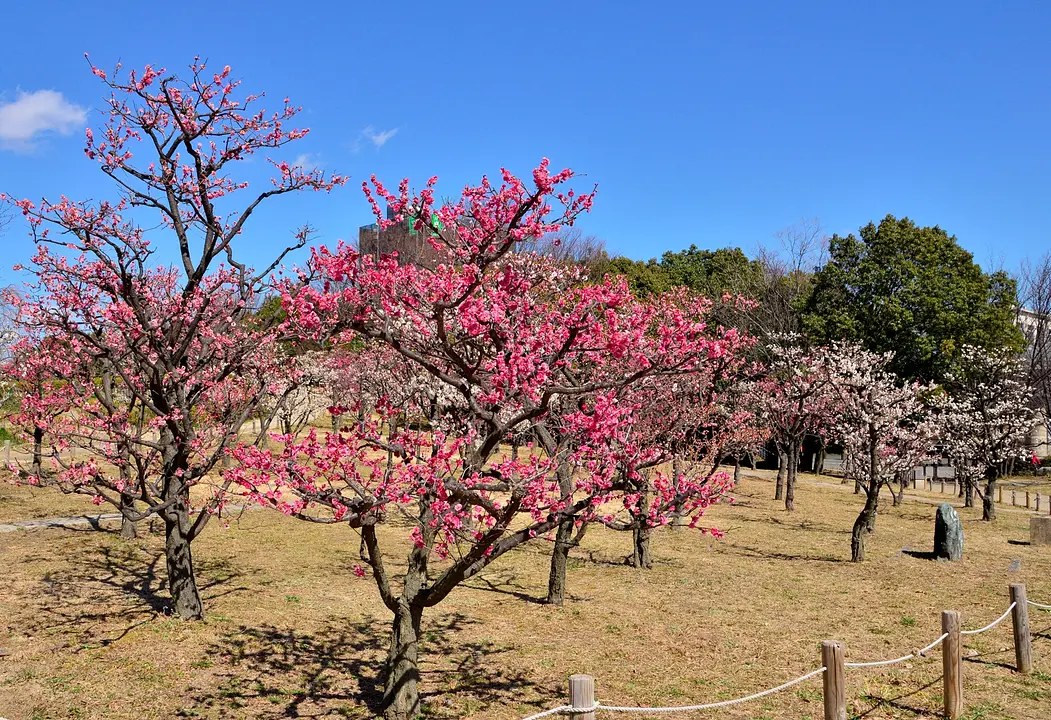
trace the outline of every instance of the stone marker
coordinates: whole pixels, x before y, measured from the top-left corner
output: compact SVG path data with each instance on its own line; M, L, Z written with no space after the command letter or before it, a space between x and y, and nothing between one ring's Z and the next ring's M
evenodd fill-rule
M934 555L936 559L961 560L964 540L962 526L958 513L949 503L943 503L937 508L934 543Z
M1035 546L1051 546L1051 516L1030 517L1030 545Z

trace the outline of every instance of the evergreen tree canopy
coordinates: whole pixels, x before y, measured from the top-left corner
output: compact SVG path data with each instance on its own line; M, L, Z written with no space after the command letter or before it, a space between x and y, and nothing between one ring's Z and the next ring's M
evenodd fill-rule
M919 227L907 218L898 219L888 214L877 226L871 223L860 229L860 236L831 237L828 263L817 272L814 288L804 311L803 327L812 340L823 344L838 340L858 340L871 352L895 352L894 371L903 378L942 381L964 345L1019 350L1024 339L1014 324L1016 284L1003 270L986 274L954 237L938 227Z

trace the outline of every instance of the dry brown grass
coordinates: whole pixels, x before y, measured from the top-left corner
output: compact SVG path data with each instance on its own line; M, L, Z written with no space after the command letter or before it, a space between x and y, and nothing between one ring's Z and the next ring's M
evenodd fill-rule
M566 675L576 672L595 674L601 702L661 706L726 699L781 683L818 666L818 642L833 637L846 643L848 660L884 659L904 654L940 635L939 610L959 609L968 628L985 624L1006 608L1008 582L1025 582L1034 600L1051 601L1051 549L1027 546L1027 514L1005 511L995 524L983 524L973 510L962 510L967 535L965 561L946 565L908 554L930 549L935 497L884 508L864 565L849 564L849 529L861 501L840 485L804 483L797 494L798 511L787 515L773 500L770 477L746 477L734 504L713 509L708 520L730 532L722 542L685 530L661 530L654 539L656 568L638 572L620 563L630 550L627 535L594 530L570 570L570 600L563 609L537 603L545 591L548 544L539 542L503 558L425 617L424 690L430 716L513 719L562 702ZM199 718L370 717L375 707L377 671L386 646L387 616L370 581L355 579L348 570L358 557L358 537L346 528L311 525L256 511L226 529L217 524L195 545L209 620L187 624L164 616L159 536L128 543L109 533L53 530L2 535L0 714L12 720L55 718L144 719ZM1034 720L1051 716L1051 613L1033 612L1035 675L1025 679L1013 673L1009 623L969 640L964 685L971 718ZM869 719L935 717L940 703L940 659L936 657L891 668L847 671L852 715ZM704 718L821 718L819 678L781 693ZM3 516L46 502L44 492L2 486ZM400 538L404 531L391 527L386 539ZM55 512L66 498L52 494Z

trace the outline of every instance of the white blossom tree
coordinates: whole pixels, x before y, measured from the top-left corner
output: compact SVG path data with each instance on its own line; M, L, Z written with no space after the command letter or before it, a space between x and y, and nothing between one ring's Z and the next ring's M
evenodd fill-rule
M1023 358L1009 351L989 351L971 346L961 348L960 363L947 377L943 402L942 437L966 491L966 506L973 506L973 494L977 493L983 500L983 520L992 521L996 516L994 498L997 482L1005 463L1012 458L1024 455L1033 423L1033 415L1029 402L1031 393L1024 380Z
M865 535L874 529L881 489L925 459L933 449L937 438L938 425L923 399L932 388L919 383L903 383L887 368L894 355L872 353L853 343L838 343L824 355L825 372L836 399L835 431L844 446L844 455L850 457L867 499L853 526L851 540L851 562L863 562L865 555Z

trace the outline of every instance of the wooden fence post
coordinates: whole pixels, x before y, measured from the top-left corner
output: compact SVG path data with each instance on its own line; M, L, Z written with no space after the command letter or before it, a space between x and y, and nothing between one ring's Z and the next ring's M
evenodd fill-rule
M942 612L942 631L948 635L942 643L943 652L944 716L950 720L957 720L963 709L961 662L962 645L960 631L960 616L958 612L946 610Z
M847 720L846 709L845 664L845 656L843 644L833 641L823 641L821 645L821 661L825 669L823 676L824 720Z
M1003 501L1003 487L998 485L997 490L997 502L1002 503Z
M594 678L588 675L576 674L569 677L569 703L572 708L592 708L595 704L595 693ZM569 717L575 720L595 720L595 713L593 711L582 713L570 713Z
M1035 510L1038 514L1041 507L1041 494L1038 490L1035 494Z
M1028 489L1026 492L1026 505L1025 505L1027 509L1030 509L1030 492Z
M1012 507L1016 506L1016 494L1017 494L1015 490L1011 490L1011 505Z
M1026 591L1025 584L1010 584L1010 599L1015 605L1012 612L1013 630L1017 671L1022 674L1029 674L1032 669L1032 651Z

